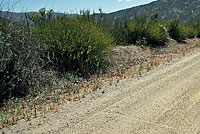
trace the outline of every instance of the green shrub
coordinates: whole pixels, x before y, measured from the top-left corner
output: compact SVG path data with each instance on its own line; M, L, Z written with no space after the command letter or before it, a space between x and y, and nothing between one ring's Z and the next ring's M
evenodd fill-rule
M197 36L197 33L198 35L196 28L195 30L195 26L194 28L192 24L191 26L186 24L183 26L183 31L186 33L186 37L189 38L193 38Z
M200 21L196 22L197 21L191 21L186 23L182 22L178 19L163 23L160 22L159 17L157 13L155 13L150 17L149 21L145 15L136 15L133 20L125 19L121 23L119 19L116 19L113 26L113 35L117 44L135 44L153 46L158 46L163 45L169 40L183 41L187 38L189 38L200 37Z
M158 20L154 17L151 18L155 20L148 21L146 17L144 16L136 16L134 21L130 21L129 23L128 32L128 43L132 44L136 43L137 45L138 43L141 45L157 46L164 45L165 43L168 39L168 34L166 30L163 25L160 24Z
M42 91L41 89L47 86L51 86L52 81L56 76L51 77L54 73L55 70L58 75L58 69L61 69L65 71L76 71L85 76L95 73L108 66L107 57L113 44L113 39L108 32L104 32L94 20L94 16L91 17L86 14L85 15L72 18L65 16L61 16L57 18L53 18L53 10L47 11L45 9L41 9L39 15L38 13L28 16L33 23L30 28L26 26L24 22L23 23L13 22L7 19L0 18L0 89L0 104L4 99L8 99L14 97L23 97L28 94L34 95ZM50 73L48 69L50 69Z
M166 30L164 26L159 23L150 23L149 26L147 33L147 38L146 36L148 44L150 44L150 45L155 47L156 46L164 45L164 43L168 41L169 36L167 31Z
M41 25L34 25L34 32L43 43L48 49L55 58L51 57L53 61L58 63L60 66L64 67L65 71L70 71L68 70L76 71L80 73L85 76L87 76L96 72L105 67L107 62L106 58L109 53L109 51L113 45L113 38L107 33L105 33L97 26L89 21L84 21L82 17L69 18L65 15L52 20L48 23L44 23Z
M146 37L147 35L147 30L148 26L145 20L142 19L142 16L140 19L137 15L135 18L136 18L135 21L130 21L128 27L128 35L127 39L129 44L134 44L140 40Z
M27 71L25 66L24 65L26 61L25 59L29 57L28 56L24 54L22 50L23 41L23 36L21 35L22 29L16 24L6 19L0 18L0 77L0 102L2 102L2 100L12 96L16 96L26 94L27 82L28 71Z
M195 26L197 33L197 37L200 38L200 20L198 20L196 26Z
M6 99L7 97L16 96L20 96L26 94L25 92L27 86L27 82L28 82L26 79L28 75L28 73L23 66L23 59L19 57L15 56L11 49L8 47L6 43L2 42L0 44L0 57L1 55L0 62L0 76L1 74L0 83L0 96L1 100L0 101L2 101L2 99Z
M112 26L111 33L114 38L115 43L118 45L127 45L131 43L128 41L130 41L129 37L130 33L130 29L129 26L130 20L126 19L122 20L119 19L121 18L117 18L117 20L116 18Z
M177 41L184 41L182 40L186 39L187 36L185 30L184 32L184 28L179 19L175 19L177 20L173 20L169 22L168 28L169 36L173 39Z
M46 48L40 45L39 41L35 37L29 29L24 23L13 22L7 19L0 17L0 77L0 104L4 99L8 99L14 97L23 97L28 94L33 93L38 93L38 91L41 91L41 87L48 85L48 80L49 78L42 75L44 69L48 64L48 56L45 52Z
M135 16L133 21L129 21L128 32L128 43L131 44L135 44L137 42L144 42L140 40L144 40L147 36L148 27L148 23L146 15L137 15ZM144 45L143 43L142 45Z
M198 36L198 27L196 21L182 22L179 20L172 20L168 25L168 30L170 37L176 40L177 41L182 41L187 38L193 38Z
M123 44L125 40L124 38L123 40L124 35L123 37L122 30L122 25L121 27L122 24L119 18L115 19L115 20L113 24L111 29L111 33L114 38L114 42L119 45L119 44Z
M120 22L119 20L115 20L114 25L113 35L117 44L135 44L140 45L157 46L164 45L166 41L168 41L169 36L167 31L165 27L164 26L160 24L158 14L153 14L150 21L147 19L146 15L136 15L134 18L134 20L130 20L126 19L124 21Z

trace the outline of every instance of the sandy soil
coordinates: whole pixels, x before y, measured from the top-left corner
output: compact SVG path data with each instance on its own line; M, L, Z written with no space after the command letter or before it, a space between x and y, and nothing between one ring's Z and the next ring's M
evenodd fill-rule
M66 104L61 104L59 112L53 113L48 113L45 118L35 118L28 122L24 120L20 120L16 125L2 129L2 133L11 134L17 133L20 134L53 134L57 133L66 134L81 134L98 133L105 134L138 133L145 134L149 133L156 134L169 134L167 133L187 134L191 133L196 134L200 133L200 65L200 50L197 50L191 54L187 54L185 57L172 60L171 62L160 66L157 68L147 73L141 74L144 76L137 78L124 79L120 81L114 81L112 85L109 83L101 90L96 91L86 96L86 98Z

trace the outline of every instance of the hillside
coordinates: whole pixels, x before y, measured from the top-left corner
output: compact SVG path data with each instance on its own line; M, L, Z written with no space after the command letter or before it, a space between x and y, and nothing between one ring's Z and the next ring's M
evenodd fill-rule
M117 18L133 18L134 15L139 14L146 14L149 18L153 13L158 12L158 13L162 20L170 20L175 18L179 18L182 20L188 20L192 18L196 18L194 19L200 18L200 0L158 0L147 4L138 6L122 10L119 11L106 14L107 18L112 21ZM23 13L16 13L12 12L14 13L9 13L9 16L14 20L19 20L25 17ZM8 15L7 12L2 12L3 17ZM61 13L54 13L54 16L57 16L63 14ZM99 17L99 15L97 12L97 17Z
M200 16L200 0L158 0L148 4L135 7L123 10L122 10L108 14L107 13L107 17L111 20L113 20L116 18L122 18L124 17L131 18L136 14L146 14L148 17L152 15L153 13L158 12L158 13L163 20L170 20L174 18L179 18L182 20L188 20L192 18L199 18Z

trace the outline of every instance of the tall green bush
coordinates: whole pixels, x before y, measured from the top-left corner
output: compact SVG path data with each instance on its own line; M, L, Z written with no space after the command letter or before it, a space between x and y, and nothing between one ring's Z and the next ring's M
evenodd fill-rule
M111 33L114 38L114 42L117 44L123 44L125 39L123 39L124 35L123 37L122 30L122 25L121 27L122 24L119 18L116 18L118 19L114 19L116 20L114 21L112 26Z
M159 21L159 17L157 13L156 13L152 15L150 20L148 20L146 15L135 15L133 20L127 19L124 20L120 22L119 18L115 20L113 28L113 35L117 44L136 44L140 45L157 46L164 45L166 41L167 42L169 37L168 33L166 29Z
M193 38L198 36L198 28L197 24L198 25L196 21L181 22L181 21L177 19L178 20L173 20L169 22L168 26L168 30L170 37L176 40L177 41L182 41L186 39L187 38Z
M38 38L42 40L44 45L45 45L54 57L49 57L55 62L64 67L65 71L70 71L68 70L76 71L80 73L85 76L92 74L98 71L106 66L107 62L106 58L109 52L113 45L113 38L109 34L104 32L96 25L87 20L85 20L80 16L72 18L67 18L69 16L63 15L47 23L46 22L41 25L36 25L32 28L34 28L34 32L38 37Z
M188 25L190 24L184 24L182 25L183 29L184 34L185 32L186 38L192 38L196 37L198 33L196 28L195 28L194 24Z
M195 27L197 31L197 37L200 38L200 20L197 20L197 23Z
M163 45L168 41L169 37L168 33L163 25L159 23L149 23L149 28L148 26L147 34L146 38L149 45L154 47Z
M179 19L175 19L175 20L170 21L168 25L168 31L171 38L177 41L184 41L182 40L186 39L187 36L185 30L184 32L184 28Z
M133 21L129 21L128 30L128 43L130 44L134 44L147 37L147 33L148 27L147 17L144 15L140 15L142 16L135 16Z
M27 69L25 65L26 59L28 56L23 52L25 51L23 47L23 36L21 35L22 29L19 25L12 22L6 19L2 18L0 18L0 77L0 101L1 103L3 99L5 99L9 97L21 95L26 94L26 91L28 83L27 76L28 78L28 73Z
M35 38L35 36L25 24L25 22L22 23L18 22L13 22L8 19L0 17L0 77L0 104L4 99L8 99L14 97L23 97L28 94L33 93L33 94L38 93L42 89L39 87L44 87L49 83L48 78L40 74L48 64L49 59L48 54L44 53L47 52L45 47L41 46L39 40ZM40 79L45 77L45 81Z
M135 16L135 18L133 21L129 21L128 30L128 37L127 39L129 44L137 44L142 45L157 46L164 45L165 43L168 39L168 34L163 25L160 24L156 15L154 15L150 21L146 19L148 18L144 15L145 16Z

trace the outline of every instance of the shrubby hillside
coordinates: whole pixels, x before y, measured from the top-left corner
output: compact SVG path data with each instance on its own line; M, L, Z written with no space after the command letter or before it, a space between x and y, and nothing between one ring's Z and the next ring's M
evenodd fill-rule
M151 2L151 3L139 6L130 8L128 9L122 10L108 14L105 15L111 20L113 20L117 18L122 18L126 17L129 18L133 18L135 14L136 15L141 14L146 14L148 18L149 17L155 12L157 12L163 20L170 20L176 18L178 18L182 20L188 20L192 18L200 18L200 0L156 0L158 1Z

